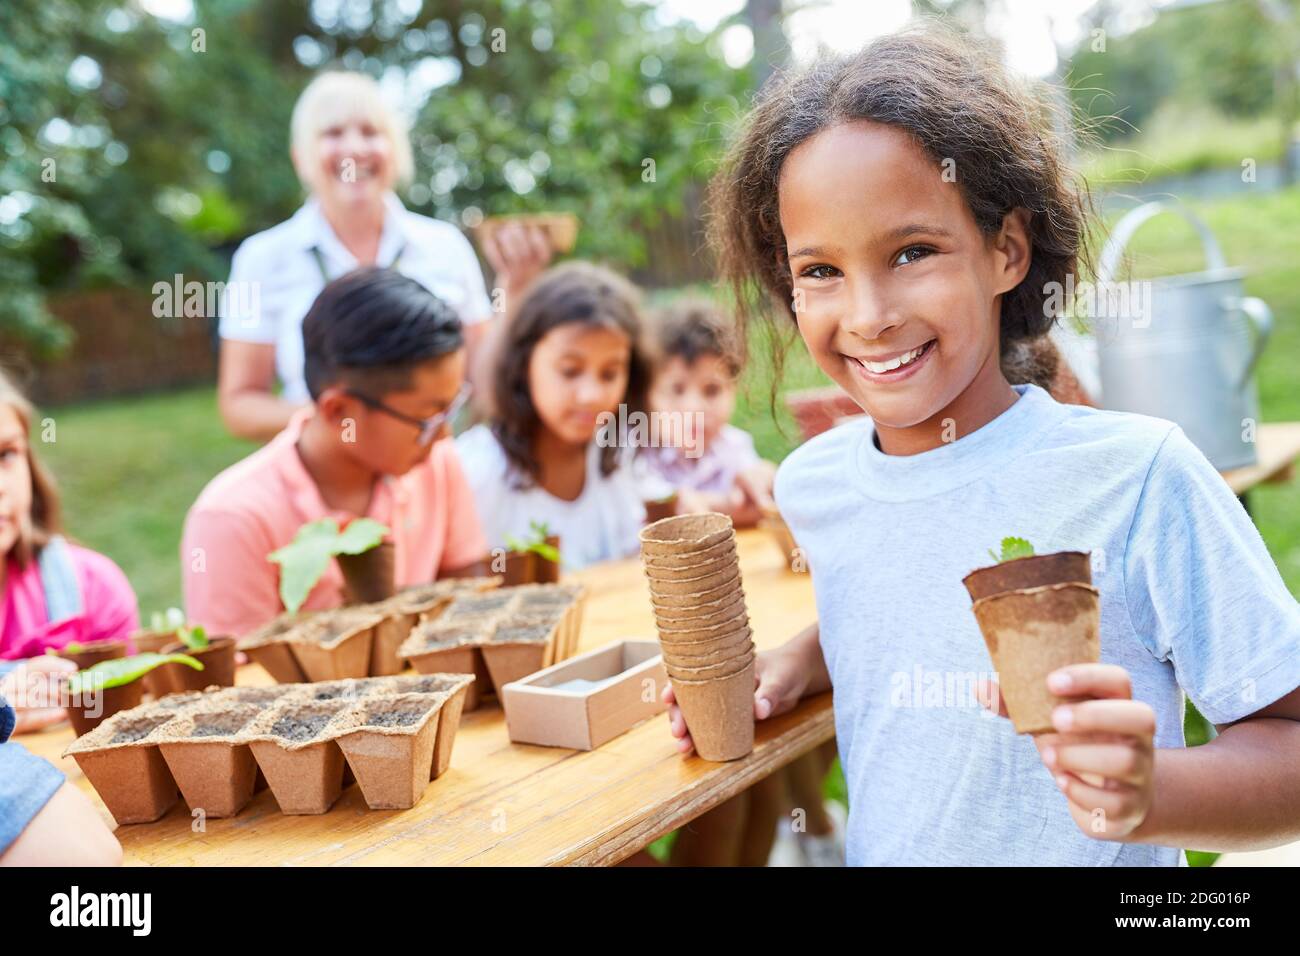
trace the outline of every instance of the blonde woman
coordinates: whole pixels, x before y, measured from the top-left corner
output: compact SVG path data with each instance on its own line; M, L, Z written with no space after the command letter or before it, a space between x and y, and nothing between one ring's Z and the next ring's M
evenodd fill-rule
M465 327L472 380L483 365L479 353L496 316L473 247L455 226L407 211L392 190L412 177L414 160L404 124L382 98L377 82L362 73L326 72L311 82L299 97L291 118L291 158L309 198L289 220L245 240L235 254L220 321L221 350L218 395L220 412L228 430L239 437L265 441L285 427L294 410L310 402L303 376L302 319L326 282L358 267L376 265L395 269L421 283L456 310ZM521 298L524 289L550 260L550 247L540 230L515 228L484 248L507 306Z

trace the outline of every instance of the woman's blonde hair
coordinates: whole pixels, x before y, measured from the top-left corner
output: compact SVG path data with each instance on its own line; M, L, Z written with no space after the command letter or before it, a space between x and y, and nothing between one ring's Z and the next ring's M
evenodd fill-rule
M383 97L378 83L366 74L343 71L329 71L320 74L308 84L297 100L291 118L291 145L295 159L295 167L304 186L310 190L310 181L303 171L315 168L314 160L320 133L332 125L347 120L362 118L372 123L389 138L396 183L405 184L412 179L414 171L413 156L406 125Z
M54 535L62 533L61 505L55 481L34 453L31 440L31 424L35 416L34 407L13 381L8 372L0 367L0 405L10 406L18 418L28 440L26 457L31 479L31 505L29 515L18 515L19 535L11 554L21 567L26 567Z

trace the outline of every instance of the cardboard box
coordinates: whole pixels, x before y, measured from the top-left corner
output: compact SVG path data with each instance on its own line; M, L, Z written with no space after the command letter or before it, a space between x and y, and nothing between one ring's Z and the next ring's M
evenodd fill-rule
M562 662L505 685L501 694L511 741L591 751L644 720L666 710L660 698L667 678L657 640L625 640Z

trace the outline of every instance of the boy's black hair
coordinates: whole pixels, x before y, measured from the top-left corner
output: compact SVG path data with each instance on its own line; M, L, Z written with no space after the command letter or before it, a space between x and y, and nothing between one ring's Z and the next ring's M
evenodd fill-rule
M376 398L411 387L411 370L421 363L453 353L465 343L461 321L453 309L418 282L389 268L365 267L341 276L325 286L303 320L304 375L310 395L315 399L330 385L345 384Z

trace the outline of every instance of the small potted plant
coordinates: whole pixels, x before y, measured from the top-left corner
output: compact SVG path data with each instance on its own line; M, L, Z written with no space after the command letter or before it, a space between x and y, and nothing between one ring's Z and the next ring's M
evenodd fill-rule
M174 632L175 640L163 648L162 654L186 654L198 659L204 664L202 673L172 665L168 665L157 672L159 676L166 674L167 692L177 692L189 690L201 690L210 685L227 687L234 686L236 665L236 642L233 637L223 636L209 638L203 627L184 625Z
M336 559L344 578L347 603L371 603L391 597L395 593L393 543L385 540L390 528L369 518L353 518L342 527L331 517L303 524L292 542L268 555L268 560L280 565L280 596L286 612L297 613L326 570L331 559Z
M675 490L668 494L655 498L645 500L644 505L646 514L645 523L650 524L662 519L674 516L677 512L679 496Z
M1050 692L1045 684L1048 673L1070 664L1099 661L1099 592L1092 585L1089 553L1073 551L1036 555L1032 545L1023 538L1009 537L1002 540L1001 554L989 552L996 564L973 571L962 580L972 600L972 608L998 674L1000 690L1017 733L1037 734L1052 731L1051 711L1063 700Z
M145 653L127 657L107 660L71 675L68 685L69 703L67 709L75 733L78 737L92 730L107 718L118 712L138 706L141 702L144 690L143 677L163 665L183 666L201 671L204 665L193 657L183 654L168 654Z
M547 523L531 521L529 537L522 539L507 534L506 541L508 549L504 572L504 585L509 586L534 583L553 583L559 581L560 569L560 537L551 533Z

